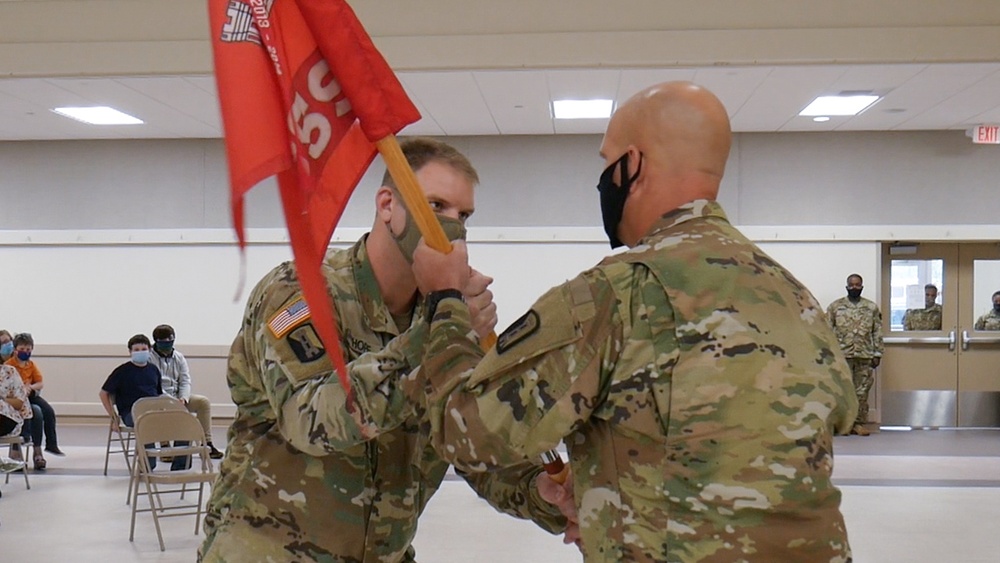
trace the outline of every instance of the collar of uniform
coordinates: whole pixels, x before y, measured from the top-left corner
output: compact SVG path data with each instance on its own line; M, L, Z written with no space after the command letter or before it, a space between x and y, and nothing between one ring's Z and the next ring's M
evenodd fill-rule
M352 248L350 252L356 295L363 309L369 325L373 331L395 333L394 326L391 316L383 300L367 253L366 242L369 234L365 234Z
M715 201L701 199L686 203L668 212L656 221L648 233L643 237L643 241L677 225L693 219L708 217L717 217L729 221L721 206Z
M373 331L397 335L410 327L397 327L390 312L384 302L367 253L366 244L368 234L366 234L353 246L350 252L356 292L366 316ZM416 306L412 319L423 319L423 299L420 299Z

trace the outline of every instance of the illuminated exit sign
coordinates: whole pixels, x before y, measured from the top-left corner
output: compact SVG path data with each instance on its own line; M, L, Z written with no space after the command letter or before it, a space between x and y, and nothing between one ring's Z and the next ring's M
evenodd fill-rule
M973 128L970 135L974 143L981 144L1000 144L1000 125L980 125Z

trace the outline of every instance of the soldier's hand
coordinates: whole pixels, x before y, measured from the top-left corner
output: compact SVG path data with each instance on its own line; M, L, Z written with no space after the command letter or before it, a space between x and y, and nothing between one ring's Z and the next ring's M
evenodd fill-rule
M493 331L497 323L497 310L496 305L493 301L493 294L487 287L493 282L493 278L484 275L472 268L470 277L463 292L470 311L473 327L480 338L484 338Z
M573 543L581 548L578 516L573 489L573 475L570 471L566 480L562 485L553 480L545 473L540 473L536 479L536 485L542 499L557 507L567 519L567 524L563 540L565 544Z
M876 368L880 365L881 359L880 357L876 357L872 358L871 363L872 368Z
M422 238L415 251L412 268L419 290L424 296L433 291L448 289L462 289L466 287L469 280L471 271L468 262L467 249L464 241L453 241L453 249L451 253L445 254L431 249Z

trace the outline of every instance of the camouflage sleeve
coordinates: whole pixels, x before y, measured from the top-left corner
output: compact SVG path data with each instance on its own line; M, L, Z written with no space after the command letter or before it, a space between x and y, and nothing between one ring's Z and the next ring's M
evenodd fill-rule
M974 330L976 330L980 331L985 330L985 315L979 317L976 321L974 325Z
M413 412L396 382L419 362L427 332L426 323L419 323L393 340L381 350L364 354L347 363L353 396L350 402L338 379L330 359L308 317L297 324L274 331L268 320L294 304L299 295L279 287L261 298L259 310L249 313L243 343L250 369L259 372L264 394L277 421L282 436L298 450L316 456L345 449L371 439L380 433L395 428ZM353 320L340 318L341 325Z
M485 500L498 511L515 517L532 521L550 533L560 533L565 530L566 520L555 506L543 500L539 495L535 482L536 476L544 470L540 463L524 462L488 472L464 472L459 470L458 474Z
M603 385L621 343L622 323L610 285L600 270L592 270L545 293L528 312L499 336L497 346L485 355L468 336L470 329L469 310L460 300L442 300L434 317L421 371L428 384L428 416L435 448L446 459L464 470L481 471L519 462L553 448L578 425L587 420L602 393Z
M832 303L827 307L826 314L827 322L831 329L836 329L836 323L834 303Z
M883 326L882 328L883 321L881 312L876 306L873 316L873 325L872 330L873 346L875 357L880 357L883 355L884 349Z
M902 319L903 329L907 331L913 330L911 320L911 310L907 310L904 314Z

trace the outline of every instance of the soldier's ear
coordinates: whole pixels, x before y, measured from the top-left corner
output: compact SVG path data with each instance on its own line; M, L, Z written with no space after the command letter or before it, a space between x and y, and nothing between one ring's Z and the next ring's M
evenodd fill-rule
M392 189L386 186L381 186L377 192L375 197L376 203L376 213L377 219L386 224L390 222L392 215L393 207L395 203L394 199L395 197Z

